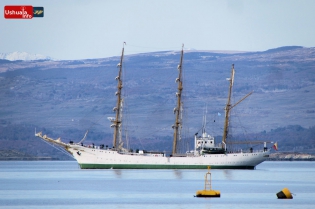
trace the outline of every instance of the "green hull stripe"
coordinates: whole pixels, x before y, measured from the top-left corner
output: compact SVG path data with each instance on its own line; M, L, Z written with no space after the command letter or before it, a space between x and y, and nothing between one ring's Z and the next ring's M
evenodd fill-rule
M136 164L79 164L82 170L83 169L207 169L209 165L164 165ZM212 170L213 169L253 169L256 167L254 166L241 166L221 165L210 165Z

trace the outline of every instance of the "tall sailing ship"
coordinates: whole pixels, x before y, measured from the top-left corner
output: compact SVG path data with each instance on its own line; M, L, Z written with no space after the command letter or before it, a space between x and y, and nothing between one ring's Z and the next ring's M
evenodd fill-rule
M111 127L114 128L113 140L113 144L112 148L104 147L104 145L98 146L84 146L82 142L74 143L71 141L67 143L62 142L60 138L56 139L49 138L47 135L43 135L42 132L35 133L35 136L39 137L47 142L59 145L72 155L75 158L82 169L206 169L209 165L213 169L253 169L259 164L266 160L269 156L270 152L266 145L266 142L256 141L251 143L259 143L264 144L261 150L254 150L251 148L247 151L234 151L227 148L229 144L227 138L229 131L229 122L230 110L250 95L250 93L234 105L231 104L231 98L235 72L233 64L229 80L229 91L228 98L225 109L225 121L222 142L216 145L213 136L207 134L205 128L206 124L205 115L201 136L198 136L198 132L194 137L194 150L184 153L178 153L177 145L181 139L182 121L182 101L183 79L182 73L183 57L184 52L182 46L180 61L178 68L179 74L176 80L178 85L176 94L177 98L177 105L174 109L175 117L175 122L173 126L174 132L172 155L167 155L162 152L149 152L142 150L135 152L125 149L122 142L122 130L121 132L122 122L123 101L122 94L122 72L124 53L124 47L123 45L120 61L118 65L119 69L118 77L114 78L118 81L116 94L117 98L116 108L112 109L116 112L115 118L111 119Z

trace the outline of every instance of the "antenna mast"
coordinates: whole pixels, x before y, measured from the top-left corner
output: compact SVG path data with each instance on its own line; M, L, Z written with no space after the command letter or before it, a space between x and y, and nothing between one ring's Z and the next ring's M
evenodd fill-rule
M174 109L175 119L175 123L172 127L174 130L173 146L172 155L175 155L177 151L177 143L181 138L182 119L181 116L182 116L181 111L182 113L182 107L181 96L183 88L182 83L182 67L183 57L183 53L184 43L182 46L181 54L180 63L177 68L179 70L179 74L178 78L174 81L178 83L178 92L176 92L177 100L177 105Z

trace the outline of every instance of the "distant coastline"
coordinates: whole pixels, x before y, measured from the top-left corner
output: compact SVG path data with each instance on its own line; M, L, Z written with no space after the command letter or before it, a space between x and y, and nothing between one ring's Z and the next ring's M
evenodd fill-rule
M61 160L59 158L49 157L0 157L0 161L57 161Z
M315 161L315 155L308 154L302 153L298 153L284 152L282 153L274 153L270 154L268 161Z
M59 158L46 156L33 156L14 150L0 150L0 161L51 161L60 160Z

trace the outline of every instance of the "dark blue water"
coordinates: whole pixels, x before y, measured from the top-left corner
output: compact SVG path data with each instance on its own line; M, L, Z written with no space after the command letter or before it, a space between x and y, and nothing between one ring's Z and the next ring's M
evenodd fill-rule
M64 162L24 161L0 161L0 208L124 208L202 208L231 208L235 209L240 208L304 208L315 208L315 162L265 162L257 167L256 170L211 170L212 176L212 189L221 191L221 198L194 198L196 191L204 189L204 176L207 170L80 170L75 161ZM284 200L277 199L276 194L285 187L295 194L292 199Z

